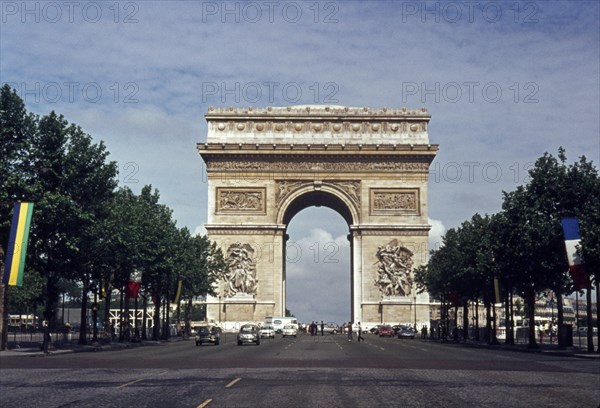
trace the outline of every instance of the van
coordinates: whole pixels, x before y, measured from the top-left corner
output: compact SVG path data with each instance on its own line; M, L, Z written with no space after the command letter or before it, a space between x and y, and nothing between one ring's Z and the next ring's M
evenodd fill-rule
M298 323L297 318L293 317L273 317L271 323L272 326L275 331L275 333L282 333L283 327L290 324L294 325L297 330L298 328Z

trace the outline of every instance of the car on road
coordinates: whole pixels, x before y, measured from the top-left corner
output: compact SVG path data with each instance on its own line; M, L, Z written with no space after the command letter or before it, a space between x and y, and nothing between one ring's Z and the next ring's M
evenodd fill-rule
M241 326L241 327L237 335L237 344L240 346L246 343L255 343L256 345L260 345L260 341L261 337L260 330L258 326L254 324L245 324Z
M336 323L328 322L323 325L323 333L326 334L333 334L340 333L340 328ZM321 329L321 324L317 324L319 332Z
M377 326L373 326L369 331L371 333L375 335L379 334L379 329L384 325L375 325Z
M414 339L415 337L415 332L411 329L413 328L405 327L401 327L399 331L398 332L398 338L400 339L405 338L409 338Z
M393 337L394 333L394 332L391 326L389 325L384 325L380 327L378 333L379 337Z
M195 342L197 347L205 343L211 343L215 345L219 345L221 340L221 333L219 328L215 326L200 326L195 328L196 335L195 336Z
M282 337L285 337L283 338L290 336L297 337L297 329L296 325L291 324L289 325L285 325L282 330Z
M274 338L275 336L275 331L272 325L266 325L262 327L260 331L261 337L262 339L263 337Z

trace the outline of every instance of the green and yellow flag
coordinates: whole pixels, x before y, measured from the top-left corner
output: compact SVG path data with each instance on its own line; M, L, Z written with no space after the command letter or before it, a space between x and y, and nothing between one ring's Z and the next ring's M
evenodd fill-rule
M22 284L30 225L34 204L32 203L21 202L15 203L6 258L5 267L3 278L3 283L14 286L21 286Z

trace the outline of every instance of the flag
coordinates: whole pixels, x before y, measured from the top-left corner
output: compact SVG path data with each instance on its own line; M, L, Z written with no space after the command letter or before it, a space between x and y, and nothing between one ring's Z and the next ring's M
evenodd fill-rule
M561 220L565 239L565 245L569 267L569 271L571 275L576 290L588 289L591 288L591 283L587 274L583 260L577 252L577 246L580 242L580 232L577 218L568 217Z
M142 273L138 271L134 271L131 275L126 287L126 298L137 298L139 289L140 289L142 280Z
M182 286L182 282L183 283L181 279L178 280L177 289L174 298L173 303L176 304L178 303L180 298Z
M22 284L30 225L34 204L32 203L21 202L15 203L8 245L3 278L3 283L14 286L21 286Z

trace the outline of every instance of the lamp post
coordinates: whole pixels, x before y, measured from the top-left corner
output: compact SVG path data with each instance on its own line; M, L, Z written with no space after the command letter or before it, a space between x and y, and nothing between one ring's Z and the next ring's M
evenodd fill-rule
M416 311L417 305L417 300L416 291L414 291L413 299L414 301L414 330L416 333L417 329L417 309Z
M222 327L221 320L221 295L219 295L218 297L219 317L219 327Z

